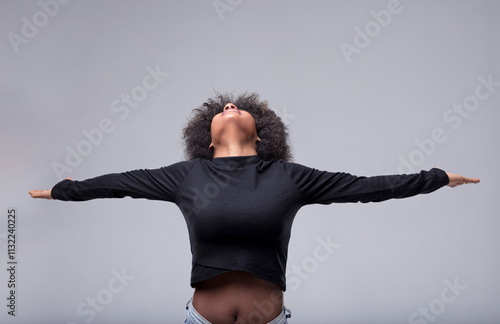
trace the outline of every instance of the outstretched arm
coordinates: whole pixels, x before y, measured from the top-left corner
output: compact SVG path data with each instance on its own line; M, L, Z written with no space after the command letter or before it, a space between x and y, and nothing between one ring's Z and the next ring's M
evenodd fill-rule
M83 201L100 198L121 198L125 197L140 198L175 202L178 189L193 164L192 160L173 164L169 166L156 169L142 169L117 173L112 173L80 181L74 181L70 178L61 181L55 185L52 189L44 190L32 190L28 193L34 198L54 199L66 201Z
M444 186L453 187L468 183L478 183L480 179L468 178L436 168L430 170L412 174L387 175L366 177L352 175L347 173L322 171L294 163L284 164L290 177L301 193L305 204L329 204L335 202L379 202L389 199L410 197L419 194L424 194L432 192Z

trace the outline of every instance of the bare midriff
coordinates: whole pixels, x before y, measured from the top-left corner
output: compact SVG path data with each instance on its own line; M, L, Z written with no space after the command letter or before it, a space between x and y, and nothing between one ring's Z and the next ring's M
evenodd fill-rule
M280 286L243 271L231 271L197 284L193 297L193 305L197 312L211 323L221 324L268 323L279 315L283 308L283 292Z

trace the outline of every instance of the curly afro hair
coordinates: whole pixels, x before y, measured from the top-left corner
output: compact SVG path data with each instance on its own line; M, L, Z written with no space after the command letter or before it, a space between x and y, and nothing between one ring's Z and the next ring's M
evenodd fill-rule
M257 154L264 160L279 160L292 161L291 147L289 143L288 127L284 124L279 116L272 110L268 106L267 101L260 101L258 93L243 94L236 97L231 93L220 94L216 92L216 97L210 98L198 108L193 109L193 116L183 130L183 137L185 146L184 151L188 160L199 158L213 160L214 149L209 148L211 141L211 123L214 116L223 111L224 106L228 103L234 103L239 109L247 111L255 119L257 135L262 140L256 143Z

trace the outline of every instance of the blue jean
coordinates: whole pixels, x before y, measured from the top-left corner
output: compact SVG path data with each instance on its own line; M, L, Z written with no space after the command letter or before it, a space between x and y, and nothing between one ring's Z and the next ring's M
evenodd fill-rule
M186 319L184 323L187 324L212 324L197 312L192 303L192 298L186 303L187 315ZM288 323L287 319L291 317L291 311L287 308L283 306L283 310L281 314L277 316L277 317L267 324L286 324Z

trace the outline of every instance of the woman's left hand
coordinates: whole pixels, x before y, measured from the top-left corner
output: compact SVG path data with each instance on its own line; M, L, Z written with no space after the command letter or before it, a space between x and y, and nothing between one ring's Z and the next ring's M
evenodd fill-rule
M481 181L477 178L470 178L464 177L460 175L447 172L445 173L447 174L449 179L449 183L448 186L453 188L454 187L470 183L478 183Z

